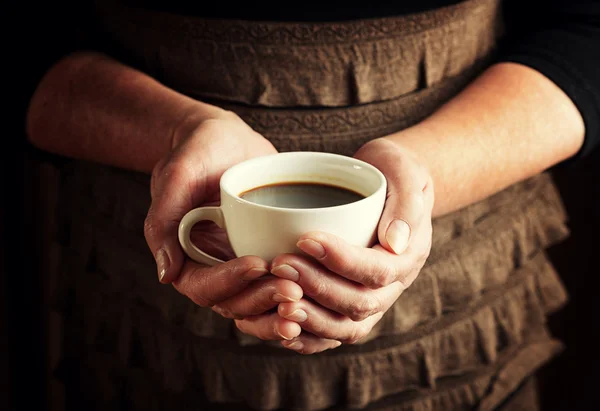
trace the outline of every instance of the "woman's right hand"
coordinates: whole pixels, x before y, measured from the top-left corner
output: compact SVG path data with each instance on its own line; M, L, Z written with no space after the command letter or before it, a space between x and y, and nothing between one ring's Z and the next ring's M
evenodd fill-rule
M146 240L156 260L159 281L165 284L172 283L177 290L200 306L210 307L227 318L241 318L262 314L277 306L279 302L299 301L302 296L302 288L292 281L268 276L254 282L268 272L268 263L256 256L235 257L229 246L224 230L210 224L197 224L192 233L192 240L201 248L227 262L210 268L186 258L178 241L178 226L184 215L194 208L206 205L213 205L219 201L219 180L224 171L238 163L251 158L277 153L270 142L256 132L234 113L219 110L215 116L190 123L184 122L174 135L173 150L154 167L151 180L151 192L152 202L145 221L144 230ZM270 339L293 338L301 332L296 323L283 319L266 337Z

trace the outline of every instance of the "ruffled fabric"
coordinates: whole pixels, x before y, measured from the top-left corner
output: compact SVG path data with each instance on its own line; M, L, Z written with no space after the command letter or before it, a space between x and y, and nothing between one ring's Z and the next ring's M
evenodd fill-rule
M190 302L169 287L161 286L156 280L155 265L141 234L149 199L147 177L79 162L64 170L58 211L70 224L58 235L63 248L61 277L55 298L56 307L72 330L92 363L100 359L113 367L103 378L116 387L136 375L149 375L159 394L172 398L197 390L213 403L239 402L257 409L294 409L317 410L341 404L351 408L362 408L391 396L437 389L441 381L466 376L497 363L504 354L528 343L531 333L543 328L546 316L565 303L567 294L542 250L567 235L564 210L549 176L541 175L514 186L486 200L435 222L434 249L424 270L361 346L345 346L321 355L305 357L263 344L235 333L232 322ZM537 363L526 362L519 367L532 371Z
M462 311L449 314L433 326L418 329L400 336L380 338L360 346L345 346L321 355L303 356L284 350L263 346L241 348L232 340L219 341L195 336L177 324L166 322L152 309L105 292L107 280L99 275L91 275L84 281L78 283L73 297L72 324L84 338L82 342L91 361L100 359L113 367L106 377L108 385L119 386L136 374L147 374L158 391L174 394L201 390L211 402L241 402L257 409L291 409L318 410L339 404L352 408L361 408L390 396L413 392L441 394L446 380L454 378L471 378L481 370L499 363L508 356L525 376L558 351L559 345L545 336L541 337L546 316L556 305L549 305L540 291L542 283L555 291L562 289L542 253L513 274L503 290L488 293L476 303ZM518 352L533 343L542 350L541 354L531 347L526 355ZM494 381L496 388L508 390L504 385ZM432 397L422 401L437 401ZM491 390L489 381L485 392ZM519 383L510 376L511 383Z
M58 184L56 257L48 268L53 286L53 331L58 334L52 360L57 378L89 400L91 409L216 409L215 403L234 403L258 409L322 410L327 408L397 410L494 409L521 382L560 350L560 344L546 334L546 316L566 303L566 292L543 250L568 235L562 203L547 173L530 179L455 213L435 220L432 254L415 283L404 293L364 342L307 357L238 334L232 321L197 306L171 288L158 284L155 264L143 236L143 223L150 203L149 176L73 160L62 167ZM373 21L387 30L383 40L371 21L336 25L319 25L297 37L297 23L252 25L241 31L227 26L102 2L98 26L110 36L116 50L129 52L143 69L183 93L224 98L221 105L235 111L281 151L298 150L330 151L350 155L364 142L407 127L425 117L458 92L483 66L494 47L501 20L497 0L471 0L430 13ZM397 87L365 92L365 85L372 84L372 77L347 77L337 69L331 79L349 79L345 89L327 88L317 78L295 86L293 94L260 88L260 81L230 85L219 64L208 64L203 47L214 45L215 57L224 56L235 47L254 44L257 49L274 48L274 53L295 52L309 46L324 55L333 47L340 51L360 37L360 46L402 43L397 50L408 50L416 38L393 35L409 31L423 42L394 67L409 80L393 82ZM239 96L247 96L260 106L241 105ZM287 68L274 66L260 73L284 73ZM159 28L168 28L170 35L158 36ZM243 69L254 70L251 61ZM448 47L461 41L461 48Z
M215 20L157 12L113 1L97 2L97 23L119 48L119 53L130 58L133 64L142 66L160 81L177 90L183 90L201 100L209 99L270 107L342 107L394 99L412 92L433 86L445 78L461 74L464 69L490 57L501 31L500 0L468 0L453 6L407 16L329 23L296 23L254 22L238 20ZM455 40L460 38L460 47Z
M133 375L149 373L154 384L170 397L200 389L207 400L218 403L239 402L257 409L290 409L321 410L341 403L350 408L363 408L385 398L423 390L436 390L440 381L467 375L498 362L503 354L526 344L532 331L542 329L546 316L566 302L565 290L542 250L566 235L564 210L548 175L537 176L473 206L435 222L434 252L417 281L405 292L362 345L346 347L322 355L303 357L269 346L235 332L232 322L192 303L156 281L155 264L142 237L132 233L141 232L148 203L147 182L144 178L123 178L126 173L88 164L77 164L76 172L63 174L61 208L71 221L70 229L62 233L65 256L59 297L62 313L76 313L77 322L69 324L85 337L81 343L89 354L113 365L108 383L119 385ZM481 399L483 394L465 396L472 384L459 388L459 398ZM428 398L419 407L449 400ZM532 371L537 364L525 362L519 366Z

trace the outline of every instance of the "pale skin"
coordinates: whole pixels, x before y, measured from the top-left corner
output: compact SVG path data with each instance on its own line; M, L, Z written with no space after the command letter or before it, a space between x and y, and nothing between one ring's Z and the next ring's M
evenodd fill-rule
M230 261L208 269L185 258L177 240L177 225L186 212L197 206L218 201L218 179L227 168L246 159L277 152L271 144L232 113L192 99L170 89L142 73L97 53L76 53L58 62L45 76L31 100L27 120L27 130L30 141L41 149L66 156L152 174L152 202L145 224L145 237L158 266L159 281L172 286L196 303L234 320L240 330L265 340L280 340L283 346L306 355L362 340L418 275L430 252L433 218L451 212L478 201L573 156L582 146L585 130L583 119L574 104L555 84L535 70L512 62L492 65L468 87L425 120L415 126L375 140L360 148L354 156L377 166L388 179L388 198L378 229L378 244L371 248L357 248L325 233L307 233L298 240L298 247L313 258L291 254L278 256L271 263L254 256L234 258L220 232L196 230L195 237L200 245Z

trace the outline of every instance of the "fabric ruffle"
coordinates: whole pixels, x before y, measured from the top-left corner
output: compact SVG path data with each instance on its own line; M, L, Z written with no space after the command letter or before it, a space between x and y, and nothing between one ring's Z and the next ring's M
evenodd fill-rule
M296 23L254 22L239 20L216 20L159 12L125 5L117 1L97 2L97 23L118 47L118 53L129 58L131 64L143 66L152 75L168 86L185 92L201 100L211 99L264 107L342 107L394 99L432 86L447 78L461 74L465 69L490 58L502 29L500 0L469 0L452 6L406 16L339 22L335 24L314 22ZM460 48L455 42L460 38Z
M434 221L433 250L421 274L361 344L346 346L317 355L304 356L237 334L233 322L197 305L157 281L156 266L143 236L143 225L150 202L149 176L72 160L60 169L57 210L58 220L55 266L48 267L53 298L53 330L62 332L52 362L58 379L66 381L99 409L210 409L206 402L246 404L256 409L320 410L330 407L399 410L493 409L522 381L561 349L545 332L545 317L566 302L566 291L542 250L567 236L564 209L548 174L536 176L462 210ZM235 111L281 151L298 150L331 151L351 156L363 142L403 129L423 119L465 86L488 62L503 24L498 0L471 0L434 11L401 17L326 24L214 22L139 9L111 1L99 3L97 27L109 36L113 53L132 56L132 64L186 95L218 97L220 104ZM331 69L322 78L305 76L316 59Z
M289 351L263 346L239 348L235 341L202 338L191 334L178 325L165 321L150 307L138 304L105 292L107 279L95 275L78 284L73 297L73 322L85 339L82 343L95 359L110 357L113 369L105 376L116 387L137 374L150 374L155 388L171 394L200 390L213 402L241 402L258 409L289 409L320 410L336 404L344 404L350 408L361 408L386 397L406 393L426 393L443 386L448 379L466 377L498 362L510 354L521 372L529 373L539 366L539 355L543 354L544 360L557 351L557 344L547 339L538 339L547 314L562 298L550 306L540 291L540 283L558 293L561 287L541 252L513 274L503 289L488 293L464 311L448 314L433 327L418 329L400 336L379 338L359 346L344 346L321 355L303 356ZM514 355L534 342L543 353L529 347L530 354ZM422 401L435 401L429 397ZM501 390L504 384L496 384Z
M435 221L433 251L423 272L380 322L370 337L357 346L345 346L320 355L305 357L236 334L232 322L194 304L170 288L156 282L155 264L140 233L149 201L147 177L87 164L79 164L63 173L59 212L70 223L59 235L64 260L55 301L66 322L81 334L91 362L101 358L114 366L104 377L117 384L148 372L159 392L169 397L198 389L214 402L242 402L258 409L323 409L340 403L352 408L361 408L387 397L433 389L448 378L460 378L497 363L505 353L528 344L532 332L542 329L546 316L566 302L565 290L542 250L567 235L562 205L549 176L541 175L514 186L482 202ZM525 362L522 367L533 370L537 364Z

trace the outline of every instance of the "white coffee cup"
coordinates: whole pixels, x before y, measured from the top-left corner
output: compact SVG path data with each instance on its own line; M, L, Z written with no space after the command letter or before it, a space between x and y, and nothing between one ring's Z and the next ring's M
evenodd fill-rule
M255 255L269 262L279 254L300 252L296 245L300 236L311 231L323 231L340 237L351 244L368 247L375 241L378 223L382 213L386 196L386 179L378 169L367 163L347 156L318 152L286 152L247 160L232 167L223 174L220 181L221 206L217 207L202 207L191 210L182 219L179 226L179 240L186 254L197 262L213 266L223 262L201 250L191 242L190 233L193 226L202 220L210 220L226 230L232 249L237 257ZM354 191L366 197L352 203L322 208L281 208L254 203L241 198L240 194L252 189L268 185L299 182L324 184L336 186Z

